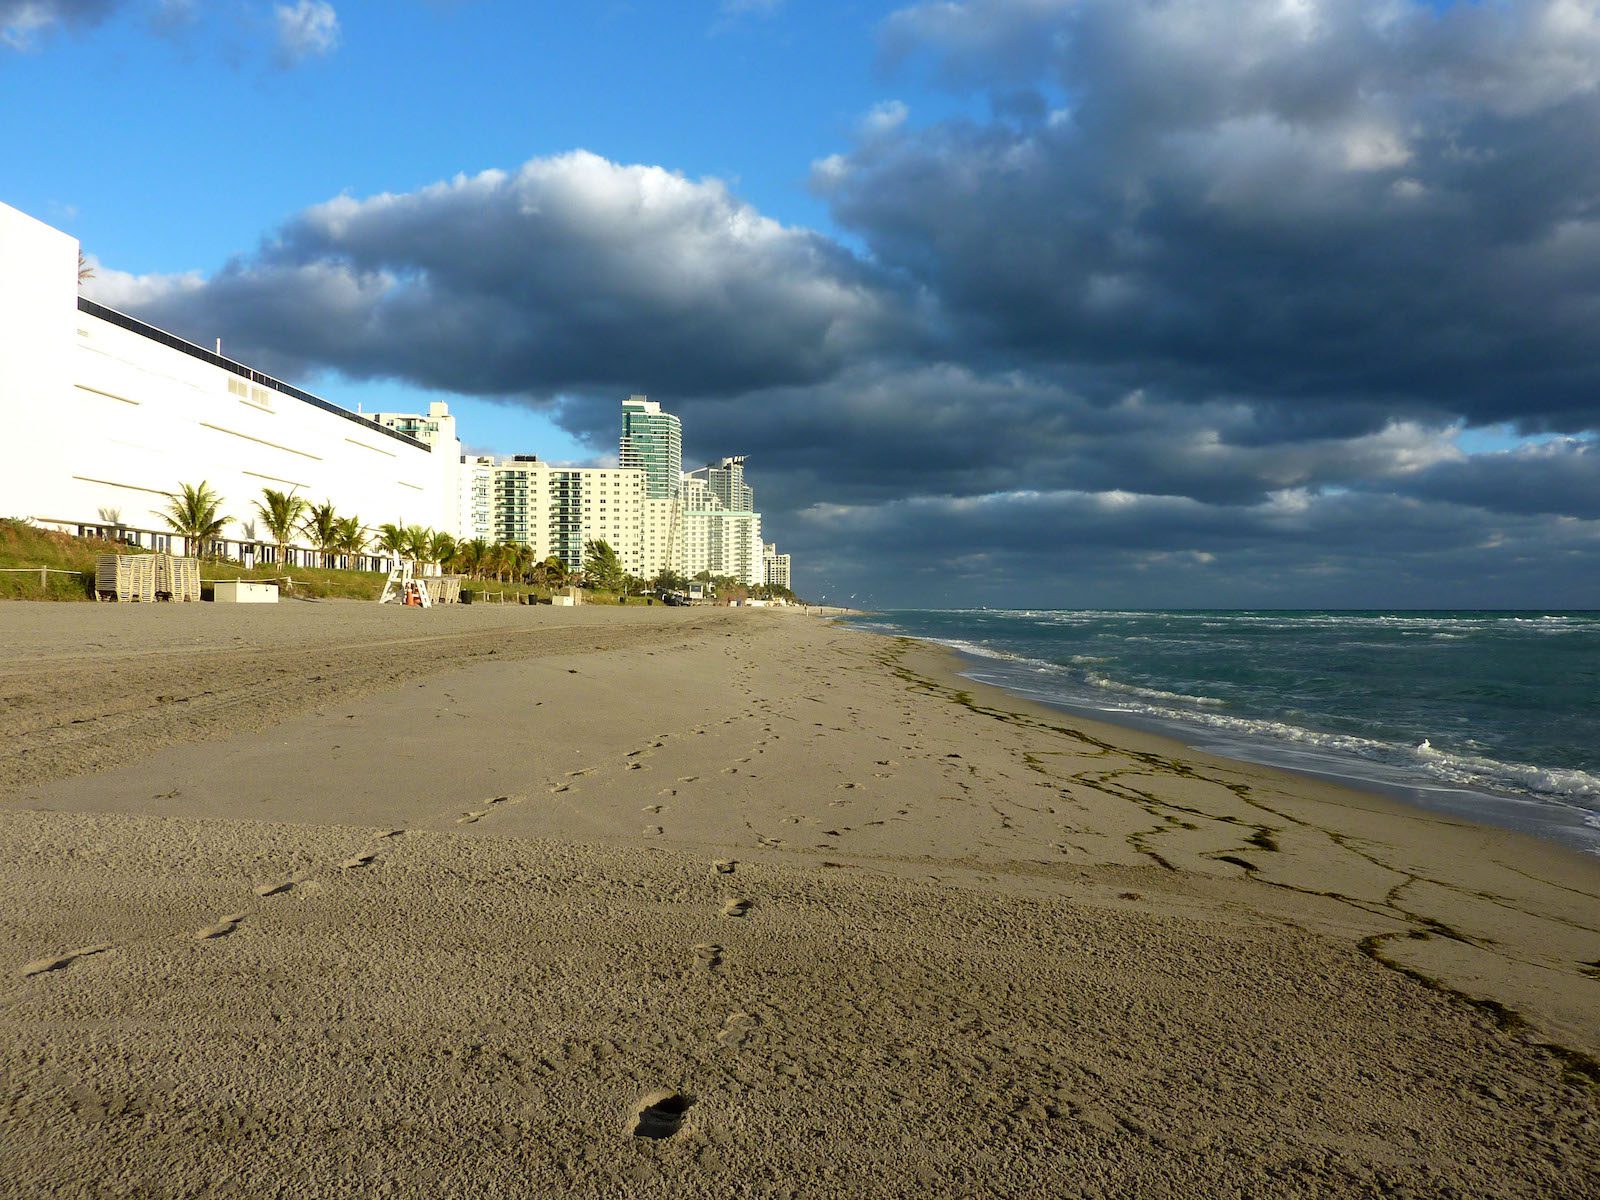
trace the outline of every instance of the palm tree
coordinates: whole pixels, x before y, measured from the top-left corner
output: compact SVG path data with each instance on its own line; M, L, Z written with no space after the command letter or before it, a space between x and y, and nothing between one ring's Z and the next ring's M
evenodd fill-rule
M362 553L367 541L367 533L359 519L355 517L340 518L337 524L337 549L339 553L347 556L347 568L356 569L358 556Z
M292 489L288 492L282 492L266 487L262 493L263 499L255 504L256 514L275 541L278 562L284 565L287 561L288 547L296 528L304 517L308 505L305 499L295 495Z
M513 549L512 564L513 578L516 583L526 583L528 569L533 559L533 550L531 546L525 543L516 543Z
M378 527L378 548L391 557L395 564L405 555L406 537L406 527L396 523L386 523Z
M419 525L409 525L404 530L405 537L402 551L405 556L414 560L419 574L423 572L424 565L428 563L432 531Z
M321 555L323 568L331 566L331 558L338 546L340 519L330 501L326 501L321 504L309 506L302 522L301 527Z
M467 572L475 579L481 578L491 553L491 545L482 537L458 545L461 561Z
M605 540L591 540L585 544L584 573L588 587L610 592L620 592L624 585L624 570L613 548Z
M198 485L180 484L180 494L171 496L168 507L161 515L171 530L184 538L186 552L192 554L198 549L202 555L209 543L215 542L231 519L220 515L223 499L211 489L203 479Z
M564 562L557 556L553 555L534 567L533 576L535 584L549 588L553 591L558 590L566 585L568 574Z
M433 532L429 540L428 553L427 557L429 562L444 565L452 556L456 546L456 539L445 531Z

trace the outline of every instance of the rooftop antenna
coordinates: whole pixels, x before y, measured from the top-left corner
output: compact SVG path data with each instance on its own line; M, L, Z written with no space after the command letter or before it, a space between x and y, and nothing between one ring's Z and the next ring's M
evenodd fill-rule
M217 336L215 343L216 348L215 352L220 358L221 354L222 339Z

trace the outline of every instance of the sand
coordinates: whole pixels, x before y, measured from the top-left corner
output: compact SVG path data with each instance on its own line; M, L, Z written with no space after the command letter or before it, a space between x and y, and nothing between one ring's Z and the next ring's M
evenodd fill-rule
M1565 849L1045 709L959 679L943 653L793 614L748 610L454 608L421 612L328 602L264 608L0 604L0 1196L1600 1196L1600 863Z

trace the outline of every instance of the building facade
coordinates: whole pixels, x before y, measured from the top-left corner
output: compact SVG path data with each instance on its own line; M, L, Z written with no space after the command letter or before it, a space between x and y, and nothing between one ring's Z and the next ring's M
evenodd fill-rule
M658 404L641 395L632 395L622 402L622 424L619 445L619 466L626 468L637 468L646 474L646 497L657 501L677 497L682 471L682 424L675 415L663 412Z
M680 419L641 395L623 400L618 467L555 466L532 456L463 456L455 419L445 403L433 402L425 413L355 413L231 358L79 296L77 240L0 203L0 514L75 533L111 535L152 548L179 549L162 515L185 484L205 483L220 497L227 524L219 544L204 549L269 562L276 552L255 508L267 488L358 518L371 535L383 524L418 525L466 539L527 544L541 561L553 556L579 570L588 541L607 541L628 573L650 580L666 570L690 577L706 572L754 585L765 580L760 521L740 456L726 459L684 475Z
M494 458L486 456L464 456L460 459L458 474L458 537L466 541L481 540L492 543L498 540L494 524L495 509L493 491L495 479Z
M703 482L708 492L715 497L721 508L737 511L754 511L753 490L744 483L744 472L745 456L722 457L718 462L689 473L689 478Z
M457 449L436 451L418 438L382 425L215 352L79 296L77 240L0 203L0 421L0 515L27 518L42 526L78 533L107 533L151 547L179 549L161 515L183 484L205 483L222 498L224 553L271 558L271 540L253 509L264 488L285 491L361 519L370 529L389 520L453 530L457 524Z
M763 565L764 583L769 586L792 590L791 577L791 555L778 553L775 543L764 543L763 548Z
M481 488L488 500L487 540L528 545L539 562L554 556L571 570L581 569L587 542L604 540L615 550L625 571L645 577L645 473L633 468L593 468L556 466L529 454L505 458L477 457L463 462L462 487ZM463 493L463 509L477 501Z

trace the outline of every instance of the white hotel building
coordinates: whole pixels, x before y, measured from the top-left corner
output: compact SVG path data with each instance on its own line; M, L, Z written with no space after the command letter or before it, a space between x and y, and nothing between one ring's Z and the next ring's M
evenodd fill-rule
M45 527L80 533L119 527L146 546L165 547L170 536L160 515L181 484L205 481L222 497L230 551L237 553L272 540L253 518L263 487L286 491L361 518L370 528L391 521L449 530L456 529L460 448L444 405L432 416L445 418L431 445L78 295L78 241L0 203L0 477L0 516L26 517Z
M706 571L754 585L765 581L760 521L738 457L683 474L680 422L641 395L624 400L619 467L560 467L527 454L509 458L463 457L454 418L444 403L431 403L427 414L356 414L223 355L78 296L78 241L0 203L0 514L72 533L115 534L151 548L168 548L172 538L161 515L182 485L205 482L223 499L225 553L269 562L275 551L254 510L266 487L360 518L370 533L383 524L419 525L467 539L529 544L540 561L553 556L578 570L589 541L609 542L628 573L650 579L666 569L690 577Z

